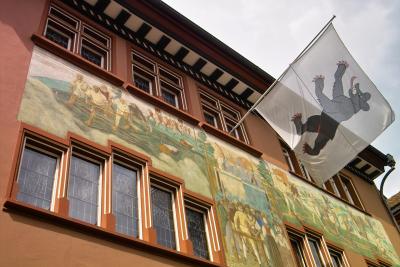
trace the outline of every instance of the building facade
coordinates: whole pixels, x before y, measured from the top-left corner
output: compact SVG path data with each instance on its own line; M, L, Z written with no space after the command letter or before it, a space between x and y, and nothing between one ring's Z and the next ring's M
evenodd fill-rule
M0 32L0 89L1 135L0 194L3 206L0 216L0 266L302 266L400 266L400 235L373 182L384 170L388 158L371 145L322 187L316 185L305 169L267 123L256 114L251 114L239 128L227 134L274 79L221 42L162 2L134 0L66 0L2 1Z
M390 198L388 200L388 205L398 225L400 225L400 192L398 192Z

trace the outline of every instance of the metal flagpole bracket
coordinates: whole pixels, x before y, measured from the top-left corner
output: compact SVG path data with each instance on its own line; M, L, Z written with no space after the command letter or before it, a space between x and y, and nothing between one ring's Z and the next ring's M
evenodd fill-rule
M229 132L230 135L239 125L243 123L244 120L256 107L272 89L275 85L278 81L279 82L289 69L293 63L294 63L299 60L318 39L325 31L332 22L336 17L334 14L332 17L325 25L317 34L300 53L289 65L282 73L266 90L257 100L253 105L245 114L236 124Z

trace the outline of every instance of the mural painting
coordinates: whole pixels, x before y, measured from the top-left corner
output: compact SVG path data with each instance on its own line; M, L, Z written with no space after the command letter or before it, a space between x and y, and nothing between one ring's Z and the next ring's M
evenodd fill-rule
M122 88L118 88L36 47L33 55L18 119L61 137L65 137L69 131L91 140L101 145L107 145L108 139L151 157L154 167L184 179L188 189L215 200L228 265L236 267L247 266L277 266L287 267L294 266L289 242L287 238L284 221L299 225L309 225L321 231L325 238L365 256L372 258L379 256L400 266L400 261L380 222L346 205L282 170L260 159L255 158L220 140L134 97Z
M292 260L291 251L282 222L270 202L268 193L265 189L265 184L270 183L272 178L264 161L255 159L245 153L233 150L231 146L210 136L208 139L212 144L216 161L215 170L216 184L219 188L211 191L216 192L215 197L220 218L221 227L228 265L237 267L242 266L295 266Z
M323 194L316 188L296 178L292 178L290 175L275 167L271 166L273 178L274 187L278 189L274 192L277 202L273 204L280 208L278 208L284 221L299 225L309 225L319 230L323 233L325 238L350 249L369 258L381 257L397 264L396 266L400 266L400 260L381 223L375 219L353 208L330 196Z
M215 167L218 188L216 196L224 240L227 253L228 262L230 266L255 266L256 262L262 266L296 266L291 262L290 247L287 241L283 221L300 226L307 225L319 230L326 239L367 257L372 258L381 257L400 266L400 261L381 223L375 219L361 212L322 192L318 189L277 167L262 160L257 159L221 141L209 136L214 148L217 163ZM273 238L273 242L266 241L266 246L254 246L254 243L268 240L265 235L256 231L263 228ZM252 226L241 229L238 222L243 213L247 216L247 220L242 219L245 225ZM250 251L250 257L243 257L245 250ZM258 247L257 253L253 251L253 247ZM248 239L249 232L254 241ZM266 255L263 259L262 255Z
M205 158L206 148L205 144L206 136L194 127L166 113L135 98L124 89L117 88L90 74L85 72L41 49L35 47L18 119L54 134L65 138L68 130L102 145L107 145L108 139L150 156L154 167L185 179L188 189L211 198L210 186L208 182Z

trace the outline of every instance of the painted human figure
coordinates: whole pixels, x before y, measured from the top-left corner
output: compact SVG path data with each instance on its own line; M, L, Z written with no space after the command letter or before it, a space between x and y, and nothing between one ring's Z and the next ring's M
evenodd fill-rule
M91 126L95 117L96 113L100 112L104 112L105 109L107 104L107 99L104 92L102 92L99 86L93 86L93 90L89 92L88 96L90 100L91 107L90 108L90 113L89 118L86 122L87 126Z
M307 142L303 146L303 152L310 155L318 155L328 142L328 141L333 139L340 123L348 120L361 110L365 111L369 111L370 107L367 102L371 98L371 94L367 92L363 93L359 87L359 83L353 84L356 78L354 75L350 81L350 89L348 90L349 98L344 93L342 79L345 72L348 66L347 62L343 61L339 61L337 64L337 69L334 75L335 81L334 80L332 100L323 93L324 85L324 76L318 75L312 80L315 84L315 92L319 102L322 107L322 111L320 115L315 115L308 118L305 123L302 123L302 114L298 113L293 116L292 119L296 127L297 134L301 135L306 132L313 132L318 133L312 148Z
M84 79L83 75L79 74L77 74L75 80L72 82L71 87L71 93L69 98L66 104L68 105L66 106L72 107L75 103L78 98L86 98L86 93L88 89L88 86Z
M123 129L127 129L130 127L129 122L130 124L129 120L130 110L129 105L125 99L121 97L121 98L118 99L114 101L115 109L115 120L114 124L112 128L113 131L116 131L118 128L119 127L121 118L124 118L125 120L125 124L123 128Z
M250 244L251 247L256 258L258 263L261 264L261 260L258 252L256 244L253 238L252 237L254 234L254 229L256 225L256 222L255 217L248 213L250 209L246 208L247 213L243 210L242 206L239 206L239 208L236 212L234 218L234 223L237 231L241 232L241 237L243 249L244 256L247 260L247 248L246 243Z
M282 260L281 254L278 248L278 246L274 238L272 237L271 232L266 214L264 214L257 210L256 215L256 219L260 229L261 229L261 233L260 234L264 251L268 260L268 266L281 267L285 266L285 265Z

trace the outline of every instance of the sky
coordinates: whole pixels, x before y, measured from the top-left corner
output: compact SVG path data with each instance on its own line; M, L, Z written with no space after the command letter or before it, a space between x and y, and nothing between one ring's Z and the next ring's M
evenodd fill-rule
M196 0L162 0L166 3L216 37L268 73L277 78L321 29L332 16L337 15L333 23L339 35L357 62L378 88L391 105L396 115L400 117L400 106L397 102L400 98L400 1L392 0L354 0L350 1L320 0L305 0L301 1L291 0ZM384 189L385 196L389 197L400 191L400 142L397 138L400 133L400 119L398 119L371 144L386 154L394 155L398 168L390 175L385 184ZM378 186L383 175L375 180Z

